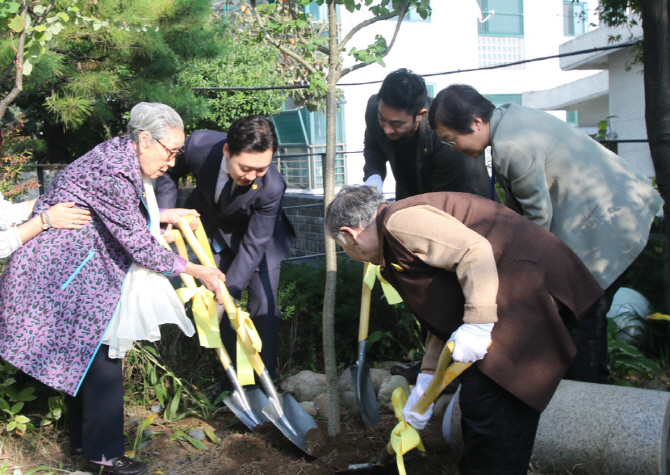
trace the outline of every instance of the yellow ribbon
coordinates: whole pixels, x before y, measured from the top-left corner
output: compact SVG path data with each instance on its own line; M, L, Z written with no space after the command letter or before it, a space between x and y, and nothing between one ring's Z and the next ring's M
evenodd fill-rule
M659 313L658 312L650 315L647 315L646 319L657 320L666 320L670 321L670 316L665 314Z
M227 315L237 332L237 338L236 353L237 359L236 368L239 381L241 385L251 385L255 383L254 374L254 369L249 357L260 352L262 348L262 342L248 313L237 307L235 314Z
M218 315L214 294L203 286L192 288L183 287L175 291L183 304L193 299L192 307L192 311L198 334L200 345L207 348L219 348L223 346L220 335Z
M363 279L364 283L371 289L373 288L376 278L380 281L384 295L390 305L401 303L402 299L394 288L382 277L379 265L370 264L367 266L367 270Z
M403 456L406 453L415 448L421 451L426 452L418 431L404 420L403 409L407 401L407 396L404 390L400 387L395 389L392 395L392 401L395 413L400 422L395 427L392 432L390 439L391 446L396 456L396 463L397 461L399 475L406 475Z

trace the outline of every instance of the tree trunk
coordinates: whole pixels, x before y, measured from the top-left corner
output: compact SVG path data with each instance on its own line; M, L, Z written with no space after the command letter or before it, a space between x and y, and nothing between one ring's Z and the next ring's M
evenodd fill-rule
M326 236L325 240L326 262L326 279L323 312L323 335L324 359L327 381L329 406L328 411L328 434L333 437L340 433L340 411L339 394L337 384L337 370L334 334L334 314L336 293L337 271L336 246L334 240ZM327 81L327 98L326 102L327 128L326 156L323 165L324 199L324 206L327 207L334 197L335 179L336 137L336 120L337 106L336 87L339 76L339 59L337 21L335 0L328 0L329 36L329 65Z
M668 220L670 216L670 0L641 0L644 36L643 47L644 63L645 115L648 139L656 176L656 182L661 195L664 200L665 232L668 245L666 249L664 274L666 311L670 311L670 224Z
M19 35L16 57L16 74L15 85L6 97L0 101L0 119L4 116L5 112L8 107L16 98L22 90L23 76L23 70L24 50L26 29L25 26ZM23 0L21 7L20 17L24 18L24 24L27 15L28 3Z

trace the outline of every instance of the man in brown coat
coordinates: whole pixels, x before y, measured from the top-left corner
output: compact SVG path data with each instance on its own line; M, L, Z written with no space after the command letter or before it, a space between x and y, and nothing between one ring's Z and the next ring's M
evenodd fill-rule
M351 258L380 265L382 275L399 293L408 307L429 331L421 374L405 408L405 420L421 430L430 418L432 408L422 416L410 410L431 381L444 342L454 340L454 360L476 363L460 376L462 386L460 400L465 452L460 468L463 474L526 474L541 411L546 407L575 353L570 334L578 319L604 291L569 247L549 232L501 205L471 194L443 192L419 195L389 204L371 187L352 186L343 188L327 209L325 231L337 241Z

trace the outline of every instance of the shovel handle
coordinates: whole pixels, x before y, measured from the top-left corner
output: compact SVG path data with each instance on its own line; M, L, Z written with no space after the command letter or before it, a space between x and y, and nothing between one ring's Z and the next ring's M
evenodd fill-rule
M186 218L180 218L178 222L179 228L203 266L215 268L216 267L213 260L203 247L198 239L197 239ZM265 368L264 364L258 352L249 346L249 339L245 329L241 329L238 322L233 324L238 334L238 340L243 346L256 373L261 376ZM237 313L237 307L229 293L223 281L220 281L220 284L224 309L229 316ZM202 228L201 223L198 229Z
M454 341L449 341L444 347L440 355L433 379L424 393L414 406L411 411L422 415L435 400L448 384L469 367L473 363L468 363L452 362L452 355L454 347Z
M363 281L362 287L361 302L359 326L358 341L359 343L367 339L369 330L369 321L371 301L371 288ZM365 276L366 273L370 264L366 261L363 275Z

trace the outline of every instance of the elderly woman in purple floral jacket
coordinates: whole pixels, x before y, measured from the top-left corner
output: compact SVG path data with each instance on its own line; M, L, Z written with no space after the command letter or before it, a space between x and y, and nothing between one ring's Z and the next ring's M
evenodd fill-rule
M49 229L28 242L14 253L0 278L0 356L29 375L54 388L66 392L70 428L70 453L84 455L85 469L98 473L137 475L147 470L146 464L124 457L122 360L109 358L107 345L102 344L107 329L118 310L124 281L132 263L168 277L185 272L197 278L220 299L219 279L226 280L221 271L190 263L161 246L149 230L150 220L143 179L159 177L172 165L184 142L183 122L177 113L166 105L155 103L140 103L131 110L127 138L115 138L99 145L64 169L34 207L33 214L37 215L59 202L76 202L76 207L89 210L93 219L81 229ZM192 210L171 209L160 211L160 221L175 224L180 216L197 213Z

